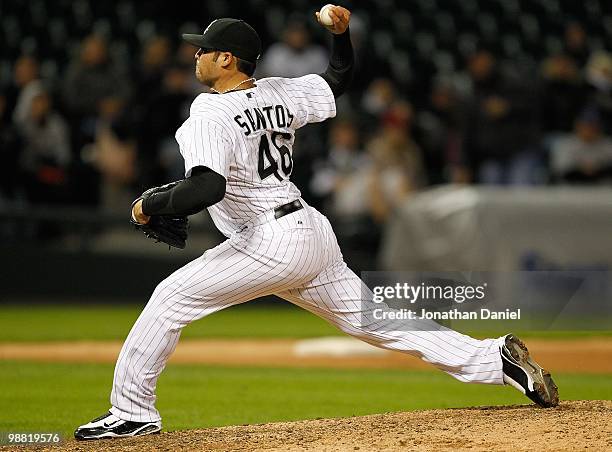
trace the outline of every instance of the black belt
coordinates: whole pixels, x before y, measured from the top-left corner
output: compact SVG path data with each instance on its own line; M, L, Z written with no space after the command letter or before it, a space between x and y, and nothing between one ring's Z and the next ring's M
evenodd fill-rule
M276 220L284 216L295 212L304 208L302 204L299 200L295 200L291 202L280 206L274 209L274 214Z

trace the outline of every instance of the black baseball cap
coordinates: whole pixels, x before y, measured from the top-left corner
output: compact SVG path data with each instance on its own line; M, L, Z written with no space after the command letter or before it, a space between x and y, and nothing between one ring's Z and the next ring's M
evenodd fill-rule
M255 63L261 54L261 41L259 36L255 30L248 24L242 20L230 18L222 18L212 21L205 30L202 35L196 34L183 34L182 37L185 41L199 48L231 52L235 56L243 60Z

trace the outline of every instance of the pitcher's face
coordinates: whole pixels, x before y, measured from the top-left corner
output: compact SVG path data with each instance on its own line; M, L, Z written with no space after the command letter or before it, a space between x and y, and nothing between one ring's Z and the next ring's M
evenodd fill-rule
M214 60L215 50L211 49L207 49L199 48L194 57L196 62L195 67L195 76L200 82L211 87L212 82L217 78L215 74L216 65Z

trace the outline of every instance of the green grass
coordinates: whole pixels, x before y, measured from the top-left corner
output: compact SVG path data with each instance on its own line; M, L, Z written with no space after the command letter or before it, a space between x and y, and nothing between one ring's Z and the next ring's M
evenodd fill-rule
M434 408L526 403L527 399L511 388L505 387L463 384L440 372L410 372L399 370L359 370L240 368L176 365L170 365L160 379L158 387L158 407L164 417L164 429L172 430L323 417L341 417L384 412ZM113 373L112 364L67 364L0 361L0 431L58 431L69 436L76 426L101 414L109 407L108 397ZM612 399L612 375L580 375L562 374L555 376L563 399Z
M124 340L141 310L142 306L126 305L60 305L56 306L38 305L25 306L13 305L2 305L0 309L0 341L49 341L72 340ZM223 310L185 327L182 338L302 338L341 334L332 326L310 313L284 302L279 302L277 306L263 305L253 302ZM521 331L514 328L509 329L523 337L543 337L560 338L611 335L612 331ZM493 331L475 330L474 335L478 337L496 337L508 331L500 328ZM469 326L465 331L469 332Z
M141 306L92 305L88 306L63 305L53 306L37 305L26 307L10 305L0 307L0 341L49 341L72 340L124 340L142 309ZM260 306L255 305L240 305L223 310L187 326L183 333L182 338L284 338L288 337L299 338L339 334L334 327L308 312L288 304L279 306Z

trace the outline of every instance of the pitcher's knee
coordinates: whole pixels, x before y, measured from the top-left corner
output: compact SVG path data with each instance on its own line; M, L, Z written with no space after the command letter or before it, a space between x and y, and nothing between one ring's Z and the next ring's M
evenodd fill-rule
M343 332L354 337L363 338L367 337L370 333L360 322L356 321L351 321L344 320L336 322L336 326Z
M167 305L171 303L173 298L178 294L178 282L175 280L168 277L160 282L156 287L151 295L148 303L147 308L155 306L159 306L164 304Z

